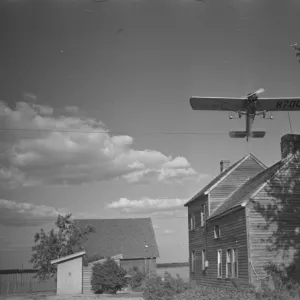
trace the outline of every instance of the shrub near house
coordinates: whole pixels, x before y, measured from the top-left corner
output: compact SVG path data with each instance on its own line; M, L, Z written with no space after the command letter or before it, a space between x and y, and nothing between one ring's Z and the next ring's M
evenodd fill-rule
M92 289L96 294L108 293L109 294L116 294L120 290L126 285L126 278L125 280L126 271L120 267L118 265L113 259L107 258L106 262L101 263L97 263L93 266L92 273L92 277L91 281Z
M145 274L138 269L137 267L134 267L130 270L129 270L128 274L132 276L131 277L129 281L129 284L132 289L136 289L140 287L141 287L145 280Z
M266 286L257 292L253 287L243 288L234 288L214 287L210 285L197 285L183 281L180 277L175 278L165 272L164 280L159 276L152 277L147 280L145 286L143 296L145 300L275 300L273 299L282 300L300 300L300 285L284 277L277 267L273 266L266 272L273 278L276 283L275 286L275 290L272 290Z
M179 295L188 290L190 285L177 275L176 278L172 277L168 272L165 272L164 277L157 276L152 276L146 280L145 285L143 292L143 296L145 300L169 300L173 299L175 295Z

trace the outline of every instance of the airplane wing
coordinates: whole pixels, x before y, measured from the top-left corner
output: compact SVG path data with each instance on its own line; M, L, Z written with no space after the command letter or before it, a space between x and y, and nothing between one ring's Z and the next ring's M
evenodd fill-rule
M190 104L193 110L210 110L221 111L223 110L228 111L237 111L245 109L246 100L243 98L235 98L213 97L200 97L194 96L190 98Z
M281 98L259 98L257 104L257 110L266 111L300 111L300 97L295 97L285 98L279 97Z

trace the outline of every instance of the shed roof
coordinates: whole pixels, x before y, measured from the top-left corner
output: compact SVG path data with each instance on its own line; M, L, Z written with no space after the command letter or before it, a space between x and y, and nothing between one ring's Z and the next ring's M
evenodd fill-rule
M265 184L285 165L291 160L291 156L289 159L285 159L281 160L265 170L253 177L249 179L231 194L224 203L221 204L212 214L209 218L210 219L216 218L233 209L241 205L247 201Z
M65 261L77 258L81 256L85 255L85 251L80 251L82 252L79 252L66 256L53 260L51 260L51 264L55 264L64 262Z
M78 228L81 228L90 225L94 226L96 232L95 234L91 234L85 245L86 252L91 256L96 254L104 256L113 256L118 254L122 254L124 259L152 258L159 257L159 253L151 218L131 218L129 219L86 219L76 220Z
M252 154L250 153L242 158L232 165L230 166L218 175L209 183L186 203L183 205L186 206L199 197L204 194L208 192L214 188L220 183L232 172L240 165L250 157L252 158L260 164L265 168L267 167Z

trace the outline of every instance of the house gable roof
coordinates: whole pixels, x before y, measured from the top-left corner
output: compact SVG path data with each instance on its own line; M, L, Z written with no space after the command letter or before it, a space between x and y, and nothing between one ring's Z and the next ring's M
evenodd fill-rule
M64 262L70 260L80 257L84 255L85 255L85 251L81 251L81 252L74 253L70 255L66 256L53 260L51 260L51 264L56 264Z
M281 160L265 170L253 177L249 179L230 195L224 203L214 211L214 212L209 218L209 220L221 216L227 212L229 212L236 208L240 206L245 206L249 200L255 196L267 183L271 179L278 174L283 167L288 164L288 163L295 155L286 159Z
M183 205L186 206L204 194L207 194L220 184L224 179L228 176L236 169L245 161L250 157L253 159L264 168L266 168L267 167L252 154L250 153L242 158L219 174L209 183L199 192L186 203Z
M159 257L159 253L151 218L133 218L129 219L86 219L76 220L77 227L82 228L88 225L94 226L96 233L90 235L85 245L85 249L88 255L93 255L97 254L106 257L122 254L124 259L131 259L152 258Z

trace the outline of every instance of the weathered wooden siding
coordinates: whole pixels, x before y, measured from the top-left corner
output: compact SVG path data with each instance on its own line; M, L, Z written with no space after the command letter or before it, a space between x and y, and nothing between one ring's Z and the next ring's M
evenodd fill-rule
M190 244L191 250L196 250L196 270L194 274L190 273L191 280L196 280L197 284L208 284L214 286L230 286L234 285L245 286L249 285L248 266L247 235L246 226L245 209L242 209L232 214L221 218L207 222L207 227L192 233L194 236L193 243ZM230 279L226 277L226 250L234 248L238 250L238 278ZM222 249L222 278L217 278L217 253L218 249ZM205 249L207 254L206 258L209 262L209 266L206 271L202 272L202 264L201 253L202 249ZM219 225L221 233L221 237L218 239L214 239L214 225ZM207 235L207 244L206 241L206 233Z
M238 188L242 184L250 177L250 178L256 175L265 169L262 165L257 162L252 156L250 156L233 171L221 182L210 192L210 213L212 214L218 206L222 204L232 192Z
M240 211L213 221L207 223L205 227L200 227L200 212L202 203L206 203L206 216L211 215L219 205L221 205L228 197L235 190L248 179L256 175L266 168L261 164L251 155L243 162L210 192L209 195L203 195L196 199L188 205L188 221L193 213L195 214L196 229L188 232L189 238L189 262L191 266L191 251L195 251L195 272L191 273L190 267L190 278L200 283L206 283L214 285L225 285L232 284L230 280L223 278L221 279L217 278L217 250L222 248L223 277L225 277L226 267L226 248L233 248L236 244L239 252L239 279L233 279L241 284L249 284L248 252L247 239L246 217L244 209ZM205 273L202 272L202 268L201 255L202 249L206 249L207 259L209 262L209 267ZM214 239L214 225L220 225L221 233L221 237L218 241Z
M93 294L91 283L92 271L92 267L85 266L84 268L83 266L83 294Z
M250 258L252 262L251 275L251 281L254 285L259 286L261 282L267 275L263 267L269 262L278 263L282 263L287 266L293 262L299 265L299 254L300 234L296 231L299 226L300 229L300 220L299 216L300 206L300 176L299 161L292 162L265 186L255 197L253 201L249 204L247 208L249 212L249 234L250 238L249 245L251 254ZM273 233L276 233L277 241L280 241L278 249L271 249L276 245ZM271 223L267 220L271 218L275 218Z
M206 204L206 214L208 214L208 197L207 195L203 195L191 203L188 207L188 223L192 214L195 214L195 230L188 230L189 246L189 261L191 267L191 264L191 251L195 251L196 257L196 268L198 268L198 260L199 258L201 262L201 251L200 247L205 244L205 226L201 228L201 216L200 214L201 210L201 206L202 204ZM191 273L191 268L190 266L190 279L194 279L195 274ZM197 257L200 255L200 258ZM189 224L188 227L189 229Z

